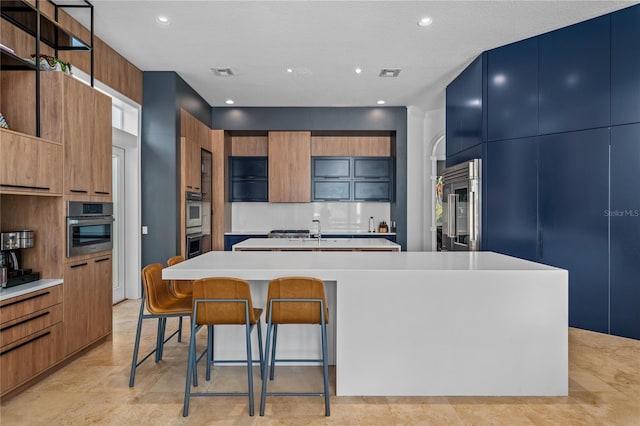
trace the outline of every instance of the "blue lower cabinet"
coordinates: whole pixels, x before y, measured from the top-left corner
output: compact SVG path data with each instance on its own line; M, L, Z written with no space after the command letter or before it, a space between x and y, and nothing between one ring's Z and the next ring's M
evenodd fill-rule
M486 190L483 198L486 205L486 250L492 251L533 261L537 260L538 253L537 194L538 149L537 138L527 138L487 143L487 157L484 163L486 182Z
M609 163L609 129L597 129L544 136L539 136L539 182L540 262L569 270L569 326L608 333L609 304L608 270L608 219L604 213L608 207Z
M640 339L640 190L638 186L640 182L640 124L613 127L611 131L611 207L608 212L610 224L610 262L611 267L610 278L611 333L629 338Z
M236 234L232 235L224 235L224 251L231 251L233 246L234 245L241 242L251 238L267 238L267 234Z

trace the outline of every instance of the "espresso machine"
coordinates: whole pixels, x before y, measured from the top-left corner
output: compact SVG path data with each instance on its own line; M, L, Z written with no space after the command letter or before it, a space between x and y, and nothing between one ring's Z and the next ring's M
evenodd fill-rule
M40 274L29 269L22 269L21 254L21 250L34 247L34 232L30 230L21 230L23 231L0 232L0 257L1 287L10 287L38 280L40 279Z

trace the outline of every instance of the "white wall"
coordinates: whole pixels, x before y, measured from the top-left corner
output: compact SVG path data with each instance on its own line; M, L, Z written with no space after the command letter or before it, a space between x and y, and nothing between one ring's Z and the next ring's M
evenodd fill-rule
M433 149L435 144L441 141L442 157L444 159L444 145L445 119L444 96L441 103L442 108L425 112L418 107L408 106L407 142L407 251L430 251L436 249L432 243L432 214L433 210L432 177L435 173L432 164L434 154Z
M315 233L316 228L312 221L317 218L321 220L322 233L327 234L333 232L368 232L369 217L374 217L376 229L380 221L385 221L390 224L390 203L338 202L286 203L255 203L233 202L232 207L232 232L267 232L274 229L308 229Z

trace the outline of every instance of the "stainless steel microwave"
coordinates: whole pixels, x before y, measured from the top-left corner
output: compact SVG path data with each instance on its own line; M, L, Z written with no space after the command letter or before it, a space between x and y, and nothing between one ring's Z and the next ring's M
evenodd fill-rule
M80 202L70 201L67 204L67 257L70 257L108 250L112 249L113 245L114 226L113 209L113 203Z

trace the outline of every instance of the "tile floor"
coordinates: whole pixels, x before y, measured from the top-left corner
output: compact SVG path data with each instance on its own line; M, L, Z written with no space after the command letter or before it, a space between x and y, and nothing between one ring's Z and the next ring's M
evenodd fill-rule
M233 425L257 424L300 425L321 424L356 425L640 425L640 341L627 339L575 329L569 331L569 397L379 397L331 397L331 417L324 417L322 397L268 397L265 417L258 416L260 385L257 366L255 381L256 416L249 417L246 397L192 398L188 418L181 417L186 366L187 339L181 343L172 340L166 345L163 362L156 364L151 359L139 367L134 389L127 386L139 301L126 301L114 307L114 340L106 342L22 393L2 402L0 408L0 422L3 426L16 425L78 425L97 424L120 425L151 425L210 424ZM283 367L278 369L275 385L269 389L320 391L322 387L320 367ZM246 390L245 370L241 367L224 366L214 369L211 384L201 379L201 387L208 388L215 382L216 390ZM142 348L152 348L154 337L155 322L145 321ZM336 377L332 374L331 385L333 390ZM175 328L175 321L168 328Z

